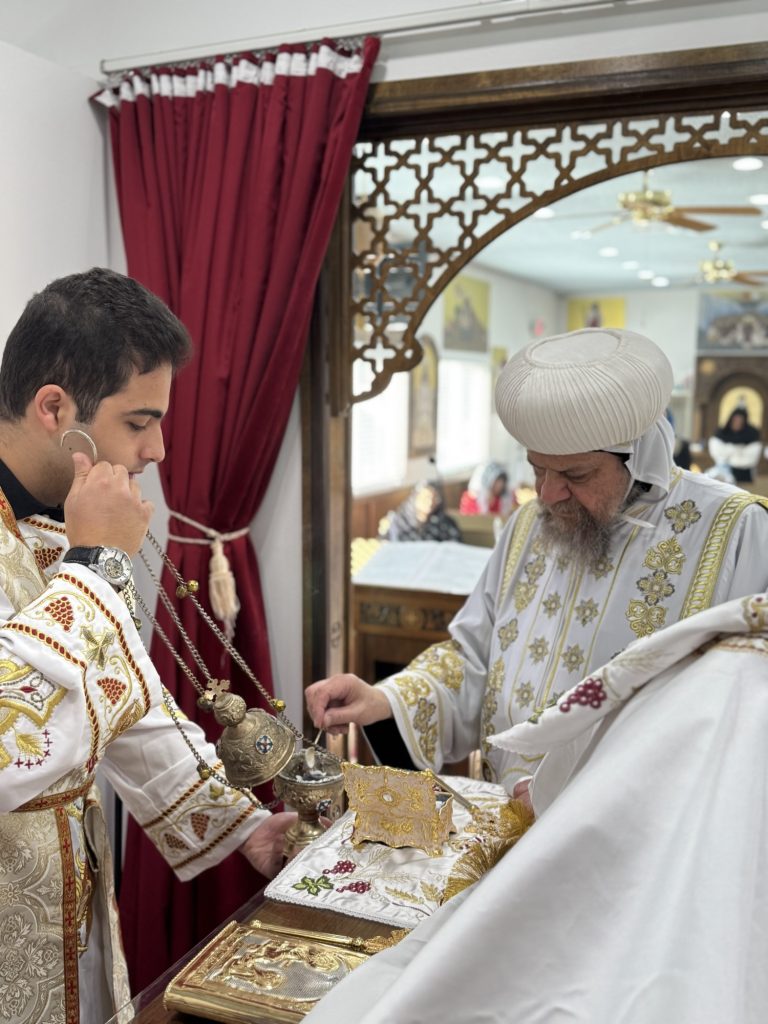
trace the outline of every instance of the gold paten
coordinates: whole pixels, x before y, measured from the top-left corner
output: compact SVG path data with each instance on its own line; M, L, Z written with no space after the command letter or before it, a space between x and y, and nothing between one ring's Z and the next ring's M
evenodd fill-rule
M350 809L355 812L355 823L351 841L355 846L367 841L379 842L394 848L410 847L420 849L433 857L439 854L451 831L455 831L452 815L454 797L444 791L443 783L430 771L415 772L384 766L365 766L343 763L345 785Z
M233 922L221 931L170 983L164 995L165 1008L192 1014L228 1024L264 1024L300 1021L334 985L367 959L367 953L325 939L317 933L308 933L278 928L255 920L244 925ZM346 937L330 936L337 940Z

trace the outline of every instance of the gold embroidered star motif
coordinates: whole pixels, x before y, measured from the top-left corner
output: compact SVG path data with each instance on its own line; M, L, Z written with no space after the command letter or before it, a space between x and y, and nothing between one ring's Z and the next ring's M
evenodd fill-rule
M673 532L677 534L681 533L689 526L697 522L701 519L701 515L697 509L695 503L691 500L687 499L678 505L666 509L664 515L670 521Z
M115 639L115 632L106 630L99 634L95 633L90 627L81 627L81 635L86 644L85 657L89 664L96 663L99 669L105 669L109 649Z
M639 637L647 636L664 626L667 610L659 605L649 605L642 601L632 599L626 615L633 632Z

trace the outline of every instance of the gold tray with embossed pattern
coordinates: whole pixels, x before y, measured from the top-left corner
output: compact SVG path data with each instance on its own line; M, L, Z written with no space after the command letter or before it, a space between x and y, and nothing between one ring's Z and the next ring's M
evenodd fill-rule
M326 992L367 959L376 948L376 941L332 936L266 924L255 919L244 924L233 922L225 928L190 961L167 987L164 997L165 1007L229 1024L267 1024L300 1021Z

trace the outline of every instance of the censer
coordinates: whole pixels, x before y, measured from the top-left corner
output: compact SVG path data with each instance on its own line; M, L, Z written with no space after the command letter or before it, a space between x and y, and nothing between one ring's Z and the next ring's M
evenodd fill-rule
M212 713L223 730L215 747L224 767L226 777L207 764L186 735L170 693L164 689L164 705L196 761L199 775L241 792L256 805L271 808L278 800L264 806L250 789L273 780L276 796L298 810L298 821L285 834L285 853L289 856L325 831L320 817L334 819L341 814L344 783L340 760L318 744L321 732L310 742L285 716L285 703L269 694L231 642L197 598L198 583L192 579L186 582L152 533L147 531L147 538L177 582L176 597L190 600L197 612L233 660L255 686L274 713L258 708L249 708L242 697L229 691L229 680L214 679L182 624L171 599L153 570L143 550L138 552L164 606L205 681L204 686L173 644L131 582L122 593L137 626L142 624L134 613L137 603L198 694L197 705ZM82 451L96 462L98 455L95 443L85 429L73 428L62 433L61 445L71 451Z

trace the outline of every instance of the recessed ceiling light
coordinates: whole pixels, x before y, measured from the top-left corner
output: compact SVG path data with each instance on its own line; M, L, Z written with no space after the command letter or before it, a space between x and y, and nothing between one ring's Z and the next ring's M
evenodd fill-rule
M754 195L749 196L749 202L754 205L759 206L768 206L768 194L764 193L752 194Z
M669 286L670 281L667 277L661 276L654 276L651 281L652 286L661 288Z
M570 234L570 238L576 240L588 239L592 237L592 232L587 229L574 229Z
M539 219L550 219L554 217L555 213L549 207L545 207L535 211L532 216Z
M656 275L653 270L642 270L638 272L638 278L642 280L652 280Z
M611 258L615 257L619 255L619 250L616 248L611 246L601 247L598 252L601 257Z
M637 270L640 265L638 261L634 260L622 261L621 266L622 268L628 270Z
M748 156L736 159L732 165L733 169L739 171L753 171L761 169L763 166L763 161L756 157Z
M768 220L763 220L760 225L764 230L768 230Z

